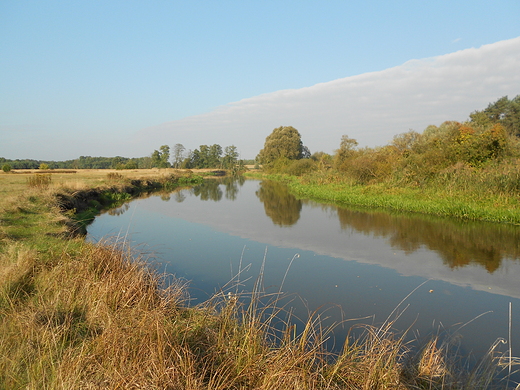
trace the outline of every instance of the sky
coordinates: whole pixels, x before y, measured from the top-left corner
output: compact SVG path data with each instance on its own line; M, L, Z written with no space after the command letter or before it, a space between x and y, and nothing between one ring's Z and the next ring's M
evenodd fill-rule
M292 125L300 131L304 143L310 150L331 153L338 148L343 133L357 139L361 146L376 146L390 143L394 135L413 129L420 132L429 124L439 125L446 120L466 120L470 113L507 94L511 98L520 94L520 2L516 0L478 1L256 1L48 1L0 0L0 157L14 159L63 160L86 156L114 156L137 157L149 155L162 145L183 144L187 150L214 143L237 146L242 158L254 158L274 127Z

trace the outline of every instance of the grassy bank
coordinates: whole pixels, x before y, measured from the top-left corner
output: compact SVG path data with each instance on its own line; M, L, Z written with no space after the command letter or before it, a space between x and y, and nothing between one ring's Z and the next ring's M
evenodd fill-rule
M155 271L152 263L121 243L92 245L69 233L77 226L77 211L111 205L120 200L118 194L136 196L149 187L171 186L173 172L126 172L124 177L108 175L106 171L79 172L73 177L54 173L50 182L36 185L20 175L0 175L0 389L114 389L119 388L178 389L475 389L505 388L505 382L493 383L493 377L501 368L493 351L483 363L469 373L452 360L447 345L434 337L420 352L411 353L402 333L393 333L391 320L378 327L365 327L363 337L349 340L337 356L324 350L324 342L333 329L323 329L319 315L315 312L302 330L293 328L286 310L277 305L277 296L263 296L260 290L250 294L234 294L235 289L224 291L201 305L188 307L187 286ZM273 325L282 318L287 319L282 331L275 331ZM105 205L96 199L113 193Z
M285 182L293 194L301 198L310 199L320 202L332 203L340 205L350 205L379 208L391 211L410 212L465 219L504 223L520 224L520 198L516 196L508 196L483 192L470 192L450 189L445 187L432 187L416 188L408 186L398 187L385 184L361 185L322 174L308 174L300 177L287 175L273 175L251 174L252 177L272 179Z

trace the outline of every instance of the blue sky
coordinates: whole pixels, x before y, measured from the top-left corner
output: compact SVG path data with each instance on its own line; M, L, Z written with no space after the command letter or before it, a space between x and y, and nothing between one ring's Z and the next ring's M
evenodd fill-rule
M243 132L226 132L225 124L235 119L208 115L237 102L286 90L303 91L318 84L366 74L373 74L417 60L429 59L514 38L520 37L520 1L500 1L278 1L5 1L0 1L0 157L62 160L85 155L123 156L132 157L148 155L162 144L183 143L189 150L205 144L237 145L244 158L253 158L274 126L286 125L283 112L276 115L276 123L262 122L262 128L256 127L258 117L244 113ZM340 122L347 123L349 118L336 115L338 122L325 126L336 129L328 142L315 142L327 131L317 125L305 127L312 119L300 124L303 139L312 151L320 149L330 153L339 146ZM471 108L461 105L459 117L446 119L464 120L472 110L483 108L500 93L519 94L518 84L511 83L502 91L486 90L472 103L480 105ZM364 144L372 146L388 143L388 139L367 131L362 136ZM218 126L201 123L204 118L222 121ZM411 118L409 126L402 124L402 132L420 124ZM385 117L384 107L380 105L376 117ZM263 120L270 115L266 107L261 113ZM356 131L362 131L364 125L360 121ZM374 118L367 116L367 129ZM295 121L294 111L286 120ZM380 82L391 83L396 79L385 79ZM188 119L189 126L178 127ZM321 120L317 114L315 124Z

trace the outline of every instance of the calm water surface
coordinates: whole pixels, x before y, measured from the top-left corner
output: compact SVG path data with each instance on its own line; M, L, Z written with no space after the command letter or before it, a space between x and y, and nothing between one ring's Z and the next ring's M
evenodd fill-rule
M335 331L336 338L344 338L349 327L356 322L381 324L406 296L423 283L399 308L402 313L395 325L399 329L411 328L414 335L421 337L437 331L460 334L461 351L479 356L498 338L508 339L509 303L512 303L513 355L520 355L520 227L514 226L472 222L344 208L295 199L282 184L268 181L223 179L209 181L198 187L136 200L99 216L89 228L88 240L95 241L111 236L125 237L144 252L151 253L167 272L190 281L190 292L194 302L199 302L223 288L241 270L242 291L250 289L263 270L265 291L278 292L286 274L282 290L291 296L295 312L300 318L317 309L325 310L330 322L353 318Z

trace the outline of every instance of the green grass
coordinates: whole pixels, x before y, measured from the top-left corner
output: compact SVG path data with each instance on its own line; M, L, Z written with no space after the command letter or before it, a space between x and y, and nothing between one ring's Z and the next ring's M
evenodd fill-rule
M310 199L322 202L334 203L340 205L350 205L384 209L394 211L419 213L447 217L503 223L520 224L520 205L518 196L506 196L497 194L448 191L433 187L428 188L398 187L389 186L384 184L364 185L354 185L343 181L324 182L311 176L298 177L283 175L258 175L255 177L262 177L285 182L293 194L300 198Z

